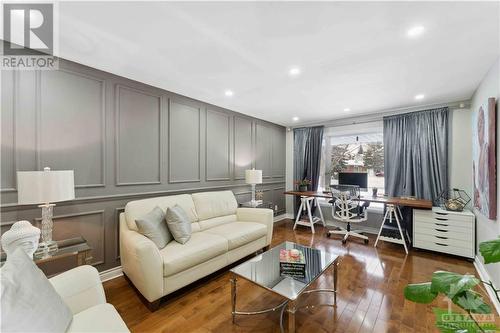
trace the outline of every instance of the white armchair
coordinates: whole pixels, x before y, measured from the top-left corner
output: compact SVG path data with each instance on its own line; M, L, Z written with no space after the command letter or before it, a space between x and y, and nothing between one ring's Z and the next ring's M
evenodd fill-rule
M102 284L97 271L94 267L86 265L81 266L60 274L50 279L49 280L57 292L72 311L73 315L73 320L66 332L130 332L117 311L111 304L106 303L106 299Z

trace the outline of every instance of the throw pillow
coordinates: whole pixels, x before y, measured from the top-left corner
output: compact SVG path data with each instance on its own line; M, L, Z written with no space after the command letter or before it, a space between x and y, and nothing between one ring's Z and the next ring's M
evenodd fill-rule
M186 212L178 205L176 205L167 209L166 219L168 227L174 238L178 243L184 244L190 239L192 231L191 226L191 222Z
M3 332L65 332L72 320L73 316L71 311L49 281L44 274L27 255L22 248L18 248L8 255L7 260L1 271L1 281L0 285L1 297L1 319L0 330Z
M141 218L137 219L136 220L137 227L139 232L153 241L159 249L163 248L172 240L172 236L169 231L165 222L165 215L163 211L160 207L155 207L153 210Z

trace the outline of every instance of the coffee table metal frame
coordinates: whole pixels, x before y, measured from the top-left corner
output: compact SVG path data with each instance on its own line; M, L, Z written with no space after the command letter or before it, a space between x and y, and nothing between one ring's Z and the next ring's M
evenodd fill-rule
M298 306L298 300L301 295L318 292L322 292L333 293L334 302L332 306L336 308L337 302L337 285L338 273L339 257L337 257L331 264L326 267L312 280L307 285L302 292L299 293L295 299L289 299L272 289L257 283L247 278L232 271L230 271L231 276L230 280L231 284L232 323L235 324L236 316L241 315L258 315L276 311L281 309L280 320L280 326L281 332L284 332L283 320L285 308L288 314L288 333L295 333L295 312L300 308L309 306ZM287 299L275 307L260 310L252 311L236 311L237 287L237 281L238 277L250 282L264 289ZM332 266L333 264L333 289L324 288L307 290L308 287L313 283L328 269Z

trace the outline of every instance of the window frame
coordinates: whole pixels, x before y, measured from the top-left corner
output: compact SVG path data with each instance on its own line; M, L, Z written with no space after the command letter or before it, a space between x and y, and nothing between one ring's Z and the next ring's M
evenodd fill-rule
M356 136L360 136L369 134L382 133L382 145L384 144L383 139L383 121L375 121L361 124L356 124L339 126L327 127L325 128L323 138L321 152L320 173L319 186L319 190L323 190L326 164L325 160L326 158L326 144L331 141L332 137ZM380 213L384 211L384 204L373 204L368 207L368 212ZM328 200L320 200L320 206L329 206Z

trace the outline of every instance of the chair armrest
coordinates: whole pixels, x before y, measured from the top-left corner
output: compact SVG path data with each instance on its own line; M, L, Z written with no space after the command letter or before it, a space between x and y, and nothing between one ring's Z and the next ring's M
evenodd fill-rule
M120 257L123 271L145 298L150 302L155 301L163 296L163 261L158 248L150 239L139 233L128 228L125 218L124 213L120 213Z
M102 284L97 270L93 266L85 265L72 269L49 279L54 288L71 310L74 315L93 306L106 303L106 299Z
M238 221L253 222L260 223L266 225L267 231L266 244L269 245L271 244L273 228L274 219L273 210L269 209L259 208L237 208L236 212Z

